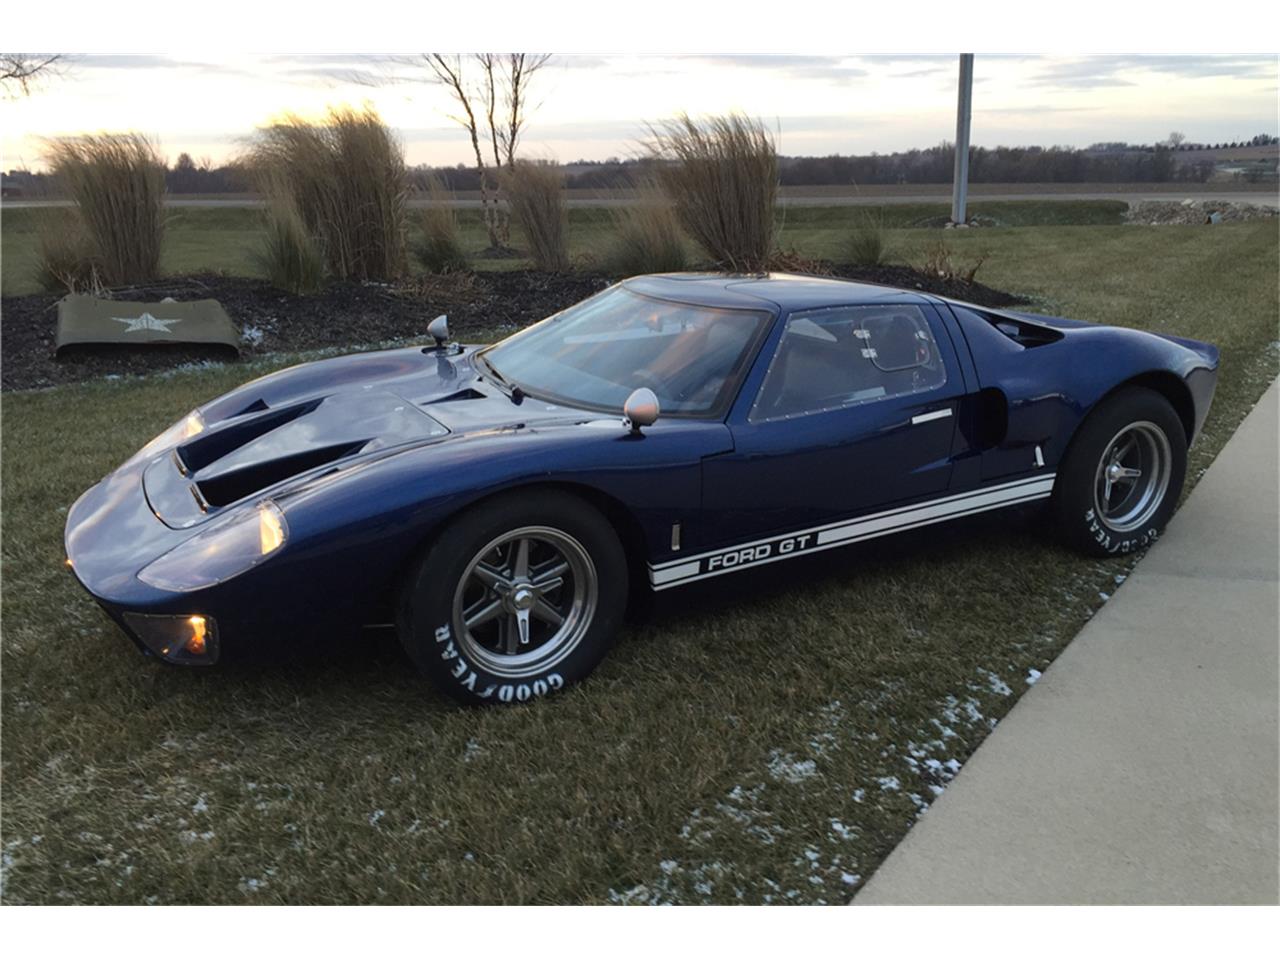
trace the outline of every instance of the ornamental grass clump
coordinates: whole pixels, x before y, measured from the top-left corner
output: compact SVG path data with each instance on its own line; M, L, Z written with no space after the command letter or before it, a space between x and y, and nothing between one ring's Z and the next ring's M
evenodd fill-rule
M513 218L525 237L531 258L538 269L554 272L563 272L569 269L567 216L563 171L553 164L518 160L503 170L502 179Z
M357 280L394 280L403 275L407 266L406 239L408 180L402 149L388 127L371 108L358 111L346 107L330 109L324 121L312 122L291 115L257 133L248 157L263 190L281 195L283 211L291 207L301 219L307 234L317 242L330 277Z
M53 237L59 228L53 228L41 257L45 265L79 251L85 260L74 268L63 258L59 272L82 277L94 272L104 285L112 286L150 281L159 275L161 250L165 229L165 164L153 142L139 133L86 135L48 140L43 156L53 175L74 202L77 225L66 228L61 239Z
M682 227L720 268L741 273L766 269L777 237L776 206L779 178L779 163L773 139L763 124L737 114L712 117L698 123L683 114L651 129L651 149L660 186L670 199Z
M104 286L100 265L93 242L77 212L73 210L46 211L37 226L36 242L35 280L42 290L52 293L96 292Z
M874 267L885 263L888 257L888 246L883 211L863 214L848 239L846 248L849 260L853 265L865 267Z
M309 231L289 192L280 185L262 184L266 208L265 227L260 247L252 253L256 265L275 287L298 295L314 293L324 285L326 269L325 259L319 242Z
M641 182L634 202L612 208L613 239L604 257L610 271L623 276L682 271L688 266L688 249L672 204L653 180Z
M427 203L420 218L421 238L413 245L413 255L428 274L445 274L466 271L470 265L461 242L456 214L451 205L451 196L438 177L432 176L427 179Z

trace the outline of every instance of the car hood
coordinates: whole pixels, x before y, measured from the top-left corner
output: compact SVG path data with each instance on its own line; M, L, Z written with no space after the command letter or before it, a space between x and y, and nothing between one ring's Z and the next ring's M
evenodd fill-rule
M414 348L337 358L293 367L246 384L200 408L205 430L156 456L144 469L143 486L150 508L167 526L180 528L194 525L241 501L280 493L353 464L410 448L509 429L608 423L621 430L618 417L526 398L517 403L488 379L478 376L472 361L477 348L462 348L455 352Z

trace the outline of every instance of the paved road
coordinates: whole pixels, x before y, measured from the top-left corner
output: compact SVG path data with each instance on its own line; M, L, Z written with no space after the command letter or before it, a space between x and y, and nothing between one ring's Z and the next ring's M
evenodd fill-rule
M1280 430L1280 386L1274 383L1208 471L1158 544L973 756L953 782L855 898L855 904L1276 904L1280 898L1277 855L1280 784L1278 581L1277 435Z
M1048 193L1038 192L1016 193L970 193L970 204L978 204L984 201L1016 201L1119 200L1130 204L1145 200L1178 201L1185 199L1206 199L1280 207L1280 198L1275 194L1260 192L1221 193L1187 192L1079 192ZM949 195L942 193L931 192L909 195L852 195L782 196L782 206L803 207L857 206L924 203L949 204ZM248 198L222 199L198 198L177 198L167 200L168 205L177 208L255 208L261 206L261 201ZM606 197L594 198L570 197L568 207L611 207L629 205L633 200ZM71 201L19 200L4 200L2 209L69 206ZM451 201L456 208L480 208L480 200L463 198ZM415 199L410 201L410 207L425 206L427 201Z

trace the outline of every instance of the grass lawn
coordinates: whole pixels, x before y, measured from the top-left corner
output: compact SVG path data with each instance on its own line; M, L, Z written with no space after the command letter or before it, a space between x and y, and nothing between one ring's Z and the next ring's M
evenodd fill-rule
M1037 534L1035 513L935 530L898 544L880 541L666 594L653 621L627 628L619 646L591 680L562 697L506 710L464 710L448 705L376 636L354 641L350 652L266 670L178 671L144 660L82 593L62 567L61 531L67 507L79 493L181 413L247 377L241 366L3 396L3 898L9 903L552 902L844 902L865 880L1012 704L1122 580L1134 561L1082 559ZM1214 340L1223 350L1215 410L1192 453L1189 481L1194 483L1278 370L1277 226L1275 221L1203 227L1062 226L978 230L947 236L963 256L989 253L981 280L1030 295L1040 310ZM902 229L893 236L901 257L939 234ZM816 229L801 245L816 254L839 239Z
M250 276L260 275L252 257L260 241L261 211L249 208L176 208L171 208L163 250L162 269L175 275L203 270ZM917 221L947 215L949 204L891 204L880 207L797 207L784 210L780 240L782 248L842 258L841 240L854 225L875 217L890 229L908 228ZM1008 226L1121 224L1126 204L1118 201L978 201L969 205L973 214L990 217ZM66 211L19 208L4 211L0 223L0 287L7 296L38 292L34 282L36 239L42 219ZM569 211L571 255L581 264L599 263L612 235L612 215L606 208L573 208ZM487 239L478 210L460 210L458 214L465 248L476 254L487 245ZM475 261L476 269L509 269L531 265L526 259ZM411 241L417 237L419 213L410 210ZM523 245L518 229L513 242Z

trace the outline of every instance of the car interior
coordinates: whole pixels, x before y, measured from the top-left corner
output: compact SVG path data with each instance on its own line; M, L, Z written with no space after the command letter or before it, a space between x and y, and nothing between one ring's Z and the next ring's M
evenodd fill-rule
M752 413L752 420L776 419L935 388L945 382L945 369L924 316L915 308L840 308L791 317Z

